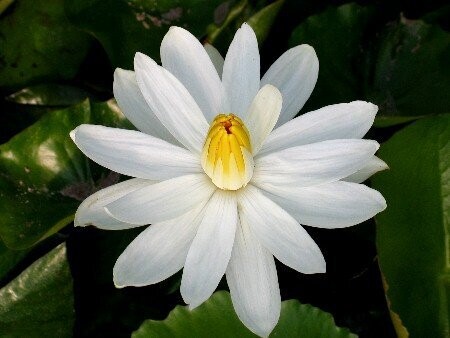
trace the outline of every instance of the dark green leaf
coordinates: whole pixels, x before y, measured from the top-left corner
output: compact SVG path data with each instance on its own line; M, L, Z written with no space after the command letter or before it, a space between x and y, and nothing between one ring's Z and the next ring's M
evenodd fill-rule
M438 9L428 13L421 18L421 19L427 23L440 25L440 27L448 31L449 25L448 19L450 16L450 4L447 4Z
M369 98L379 105L380 113L378 117L381 123L385 124L391 120L396 123L395 119L410 119L432 114L442 114L447 113L449 104L450 80L450 69L447 64L450 59L450 34L436 26L428 25L421 21L415 21L402 18L399 23L388 27L382 36L374 72L374 81Z
M78 27L90 33L97 38L106 50L113 65L129 69L133 69L133 59L136 52L142 52L157 60L159 59L159 50L162 39L170 26L174 25L184 27L200 38L205 35L207 25L214 21L214 13L223 0L202 1L194 0L157 1L149 0L65 0L67 13L72 22Z
M86 101L80 104L67 109L51 112L45 115L36 123L13 138L7 143L0 146L0 224L0 235L7 246L16 249L26 248L53 234L72 221L75 210L82 200L96 190L118 180L118 176L104 171L94 173L87 158L76 148L69 136L69 132L77 126L84 123L100 124L114 126L128 126L127 121L112 101L99 104L91 104Z
M315 49L320 63L320 70L317 84L303 111L317 109L326 105L350 101L364 98L364 71L367 50L363 41L373 16L372 9L353 4L347 4L336 8L331 8L320 14L312 16L294 30L290 39L290 45L309 44Z
M0 241L0 282L17 263L27 254L27 250L12 250L8 248Z
M257 337L242 324L235 313L228 292L221 291L215 293L209 300L199 307L191 311L186 307L178 306L171 312L166 320L162 321L146 320L138 330L133 333L133 338L160 337L188 337L204 338L214 337L218 338L237 337ZM304 305L295 300L290 300L282 303L281 317L270 337L327 338L338 337L356 337L347 330L336 327L331 315L309 305Z
M217 48L225 55L229 45L236 31L245 20L245 15L250 10L250 6L247 0L241 0L236 2L233 7L231 2L225 2L221 4L216 12L214 23L210 24L208 27L208 32L207 41L212 44Z
M373 177L373 186L385 196L388 206L387 210L375 217L378 225L377 244L381 269L385 277L387 286L387 295L393 312L397 313L412 337L448 337L449 318L448 303L450 288L450 274L448 269L450 253L448 243L450 212L450 114L418 121L397 133L389 141L382 145L379 155L387 162L391 169Z
M8 101L26 105L49 106L67 106L76 104L90 97L90 94L84 90L74 86L55 84L42 84L40 85L32 86L21 90L10 95L6 98Z
M249 23L255 31L258 41L260 45L264 42L285 0L278 0L267 6L263 7L268 1L261 1L256 5L246 0L240 0L233 7L231 2L224 2L219 8L221 9L216 13L223 13L219 16L224 19L217 20L208 27L208 34L207 41L212 44L217 48L225 55L226 52L238 28L245 22Z
M65 17L63 5L63 0L48 1L44 0L22 0L17 2L12 13L0 20L0 86L8 88L15 88L41 81L63 79L70 79L75 75L83 59L86 55L91 41L88 35L71 26Z
M0 16L12 3L16 0L0 0Z
M285 0L278 0L262 9L248 19L247 22L254 30L258 40L260 44L265 41L266 38Z
M71 337L74 318L72 276L67 262L65 245L61 244L46 255L35 262L14 280L0 290L0 337L43 337L47 336L60 337Z
M384 27L374 22L381 13L376 13L374 9L353 4L347 4L336 8L331 8L320 14L312 16L294 30L290 40L291 45L306 43L314 47L319 58L320 66L318 82L310 99L305 106L304 111L320 108L325 105L356 100L366 100L377 104L380 109L376 122L376 126L388 126L407 122L427 115L445 113L448 106L448 93L450 89L450 69L447 65L450 55L450 35L438 27L427 24L421 21L414 21L403 18Z
M113 332L116 337L129 337L131 332L137 328L146 319L164 319L179 301L179 293L178 289L181 273L177 274L158 284L142 287L115 288L112 276L113 267L118 257L138 234L146 227L117 231L111 231L101 230L93 227L75 228L67 241L68 255L70 264L74 278L74 282L82 292L78 293L77 304L78 314L77 318L76 329L81 337L102 337L107 332Z

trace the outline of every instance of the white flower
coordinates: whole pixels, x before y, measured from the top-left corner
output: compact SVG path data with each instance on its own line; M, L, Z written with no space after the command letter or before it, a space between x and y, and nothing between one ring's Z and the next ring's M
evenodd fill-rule
M236 314L249 329L260 336L268 336L279 319L281 301L274 258L300 272L308 274L325 272L325 260L317 245L300 224L325 228L342 228L364 222L387 206L380 193L359 183L387 165L374 155L380 145L374 141L361 139L372 125L377 109L373 104L359 101L328 106L293 119L311 94L318 76L318 61L312 46L302 45L290 49L277 60L260 80L260 61L256 37L249 25L245 24L237 31L224 60L212 46L203 47L195 37L182 28L172 27L161 43L162 68L146 55L138 53L135 58L135 72L117 69L114 75L114 94L123 112L140 131L123 130L93 125L81 125L70 134L74 142L92 160L112 170L135 178L101 190L85 200L76 213L75 226L94 225L103 229L116 230L151 224L127 248L116 262L113 273L116 287L142 286L161 282L184 267L180 291L186 303L195 308L210 297L225 273Z

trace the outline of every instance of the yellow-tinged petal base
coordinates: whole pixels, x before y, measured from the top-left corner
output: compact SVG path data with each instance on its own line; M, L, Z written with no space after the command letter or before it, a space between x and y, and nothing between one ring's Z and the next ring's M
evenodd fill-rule
M252 177L254 164L251 152L251 145L249 133L241 119L232 114L219 114L212 122L206 138L202 153L202 166L205 172L212 180L212 181L218 188L226 190L237 190L247 184Z

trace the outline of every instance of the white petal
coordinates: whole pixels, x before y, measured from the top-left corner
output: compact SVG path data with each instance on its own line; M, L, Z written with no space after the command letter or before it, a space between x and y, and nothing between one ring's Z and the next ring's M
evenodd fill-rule
M149 180L137 179L131 179L126 181L113 185L96 192L87 198L81 203L76 212L74 222L74 226L85 226L92 225L101 229L112 230L119 230L131 228L138 226L132 224L119 221L105 212L104 206L118 199L131 192L152 184L157 183Z
M298 188L286 186L282 187L273 187L267 189L268 197L274 201L293 216L299 223L311 226L323 228L339 228L351 226L358 224L372 217L386 208L386 201L379 192L364 185L348 182L338 181L312 187Z
M176 140L162 124L151 110L141 93L136 81L135 72L116 68L114 75L113 89L115 98L120 108L124 114L136 128L143 132L175 144L179 144Z
M196 37L183 28L172 26L164 38L161 44L161 58L162 66L173 74L186 88L195 100L208 121L212 121L216 115L220 113L223 92L222 89L222 84L218 74L206 51Z
M256 159L254 173L252 178L252 182L259 187L264 189L273 185L301 187L310 186L335 181L345 177L365 166L380 146L376 141L366 140L347 139L349 140L331 140L290 148L264 156L260 158Z
M239 198L240 216L250 227L252 232L256 234L260 242L279 260L284 264L298 271L306 274L319 273L323 273L327 270L325 260L318 246L301 225L284 210L275 203L266 197L253 186L248 186L241 193Z
M163 180L183 175L202 172L199 158L187 150L152 136L137 131L106 127L95 125L80 125L69 134L77 146L83 153L97 163L116 172L130 176L154 180Z
M276 325L280 316L281 300L275 263L273 257L268 250L263 247L251 232L247 224L243 223L237 227L235 242L229 265L226 272L226 278L229 287L234 308L240 320L253 332L262 337L267 337Z
M236 33L225 58L222 78L225 94L222 112L227 113L233 113L244 119L248 108L260 87L260 59L257 40L254 32L248 24L244 23Z
M277 126L281 125L293 118L299 111L307 101L313 90L317 80L319 68L319 62L316 54L313 48L308 45L301 45L290 49L278 58L265 74L261 80L261 86L268 84L272 84L281 91L283 98L283 106Z
M105 206L107 211L114 217L125 222L144 225L163 221L177 217L187 212L209 198L216 188L205 174L193 174L179 177L161 182L135 191Z
M343 181L358 183L362 183L374 174L380 171L384 170L389 169L388 165L382 160L379 158L375 156L373 156L371 160L366 164L366 166L352 174L342 179L345 180Z
M192 151L200 154L209 126L199 107L186 88L170 72L159 66L150 58L141 53L137 53L134 62L137 83L147 103L158 118L174 137L187 148Z
M249 130L253 154L257 154L261 146L275 125L278 119L282 105L282 98L281 94L277 88L270 85L266 85L260 89L248 110L245 120L245 124L248 130Z
M116 287L133 286L143 286L157 283L169 277L178 271L183 267L188 251L199 225L203 214L203 204L198 207L179 217L163 222L151 225L134 239L116 261L113 271L113 277Z
M218 50L210 44L207 43L203 45L214 66L220 78L222 77L224 63L224 59Z
M362 138L372 126L378 107L370 103L362 101L355 101L350 103L344 103L327 106L315 111L309 112L294 119L286 123L272 132L266 140L261 150L260 154L269 153L286 148L308 144L327 140L338 139Z
M206 207L204 216L188 254L186 260L180 289L182 297L192 310L208 299L217 287L226 270L230 258L236 232L237 216L237 207L235 193L221 190L217 190L208 203Z

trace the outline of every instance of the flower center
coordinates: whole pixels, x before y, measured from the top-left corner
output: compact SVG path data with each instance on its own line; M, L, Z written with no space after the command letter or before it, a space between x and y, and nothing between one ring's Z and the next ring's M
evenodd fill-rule
M233 114L218 114L211 124L203 148L201 162L205 173L211 178L213 183L218 187L225 190L236 190L246 185L250 180L252 176L254 167L249 134L242 120Z

